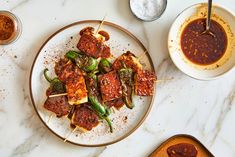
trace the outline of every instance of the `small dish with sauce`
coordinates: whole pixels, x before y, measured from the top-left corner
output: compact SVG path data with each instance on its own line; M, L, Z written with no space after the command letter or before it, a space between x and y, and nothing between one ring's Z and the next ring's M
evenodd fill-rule
M229 11L217 5L212 5L211 25L210 29L214 34L214 36L207 34L201 34L206 29L207 3L201 3L199 4L193 5L187 8L181 13L177 17L172 26L169 33L168 40L168 47L171 59L174 63L181 71L190 76L197 79L204 80L209 80L217 78L222 75L226 73L234 67L235 63L235 41L234 37L235 29L235 18L233 14Z
M0 45L6 45L11 43L17 40L21 34L22 29L21 22L17 16L10 12L6 11L1 11L0 9Z
M179 134L171 137L165 141L152 152L149 156L150 157L193 157L214 157L214 156L199 140L194 137L190 135L184 134Z

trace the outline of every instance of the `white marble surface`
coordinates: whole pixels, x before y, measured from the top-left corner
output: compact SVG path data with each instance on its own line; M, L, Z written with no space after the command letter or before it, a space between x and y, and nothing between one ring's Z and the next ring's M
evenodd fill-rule
M167 47L167 37L170 26L177 15L185 8L192 4L206 1L198 0L168 0L168 5L165 13L160 19L154 22L146 23L139 21L131 14L127 0L39 0L0 0L0 10L8 10L13 12L21 19L23 26L23 31L22 35L18 41L10 45L0 47L0 157L7 157L9 156L26 157L30 156L37 157L65 156L94 157L98 156L103 157L142 157L146 156L154 150L162 141L175 134L182 133L190 134L198 138L215 156L222 157L231 157L235 156L235 127L234 123L235 115L235 69L220 79L208 82L194 80L181 72L175 67L169 57ZM31 103L29 96L29 74L30 68L37 51L43 42L54 32L63 26L79 20L94 19L102 19L106 12L108 16L106 20L116 23L126 28L136 35L144 44L148 48L153 59L157 74L160 79L174 77L173 81L162 83L157 85L157 92L153 107L148 117L141 127L129 137L118 143L106 147L92 148L81 147L66 143L64 143L47 130L36 115ZM235 12L235 0L223 0L225 1L214 0L214 2L223 6Z

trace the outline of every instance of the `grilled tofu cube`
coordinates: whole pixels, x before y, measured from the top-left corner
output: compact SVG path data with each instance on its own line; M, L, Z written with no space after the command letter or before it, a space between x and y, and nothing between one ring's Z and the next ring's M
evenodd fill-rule
M57 62L55 66L55 72L61 82L62 81L64 83L66 82L68 78L72 77L72 78L79 75L84 75L83 71L77 66L67 59L65 58L66 59L62 59Z
M87 102L88 100L87 91L84 77L81 75L76 75L73 77L69 77L66 81L66 87L68 100L69 104L74 105L76 105Z
M123 67L123 63L124 63L126 67L130 68L135 72L136 72L141 69L142 69L142 66L134 54L133 54L129 51L127 51L127 52L118 57L114 62L112 66L113 70L117 70L117 71L121 69L121 68L125 68Z
M58 96L56 97L48 97L45 102L43 106L46 109L54 113L55 113L58 118L64 116L68 115L71 108L71 105L69 105L68 100L66 96ZM52 94L60 94L58 93L53 93L50 87L47 91L47 96L48 96Z
M119 98L123 97L122 96L122 87L117 73L115 72L117 71L111 71L111 72L104 74L100 76L99 77L99 85L101 94L103 101L103 102L110 101Z
M110 100L112 101L108 101L104 104L107 106L110 108L110 107L114 107L119 110L119 109L125 105L125 104L122 98L117 98L119 99Z
M71 120L71 123L77 127L81 130L85 132L91 130L99 124L99 117L95 111L91 108L91 104L89 103L85 103L75 107L75 110Z
M87 33L83 34L82 35L77 45L77 48L81 51L87 55L95 58L99 58L99 57L103 58L107 58L111 57L110 47L109 47L101 40L100 40L93 35L91 34L85 34Z
M139 96L152 96L153 94L154 88L154 84L156 80L156 77L154 73L150 71L146 70L139 70L135 75L134 79L135 85L135 94Z

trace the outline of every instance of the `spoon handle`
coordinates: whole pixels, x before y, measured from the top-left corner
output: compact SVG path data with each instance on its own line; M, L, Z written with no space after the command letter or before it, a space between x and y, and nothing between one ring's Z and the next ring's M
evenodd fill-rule
M208 0L208 10L207 17L206 26L206 30L209 30L210 26L211 18L211 12L212 4L212 0Z

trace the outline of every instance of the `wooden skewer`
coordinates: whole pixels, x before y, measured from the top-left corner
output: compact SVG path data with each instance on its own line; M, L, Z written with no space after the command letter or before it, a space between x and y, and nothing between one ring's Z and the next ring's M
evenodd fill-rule
M61 96L65 96L69 94L66 93L63 93L59 94L49 95L49 98Z
M164 82L173 80L173 78L171 78L167 79L156 80L153 82L159 83L163 83ZM135 83L134 85L136 85Z
M111 109L113 113L117 112L114 110L116 110L112 105Z
M159 83L169 81L173 80L173 78L170 78L166 79L157 80L154 82Z
M145 56L147 52L147 50L145 50L145 51L141 53L139 57L136 58L139 60Z
M77 127L75 127L72 132L69 133L64 140L65 143L71 135L79 128Z
M57 97L61 96L65 96L69 94L67 93L63 93L59 94L49 95L49 98ZM164 82L169 81L174 79L172 78L167 78L169 79L164 79L156 80L155 82L159 83L160 82ZM51 116L50 115L50 117L51 117Z
M65 96L69 94L67 93L63 93L59 94L49 95L49 98L57 97L61 96ZM155 82L157 83L169 81L174 79L172 78L167 78L169 79L164 79L156 80ZM50 117L51 117L51 116L50 115ZM49 120L48 119L48 121L49 121Z
M53 114L51 114L48 119L47 122L48 124L53 116Z
M61 96L65 96L69 94L67 93L63 93L59 94L49 95L49 98L57 97ZM154 82L159 83L168 81L173 80L173 78L169 78L167 79L163 79L157 80ZM48 124L53 115L51 115L48 120L48 122L47 120Z
M103 24L107 14L106 13L102 20L95 34L96 35L97 35L100 29Z

